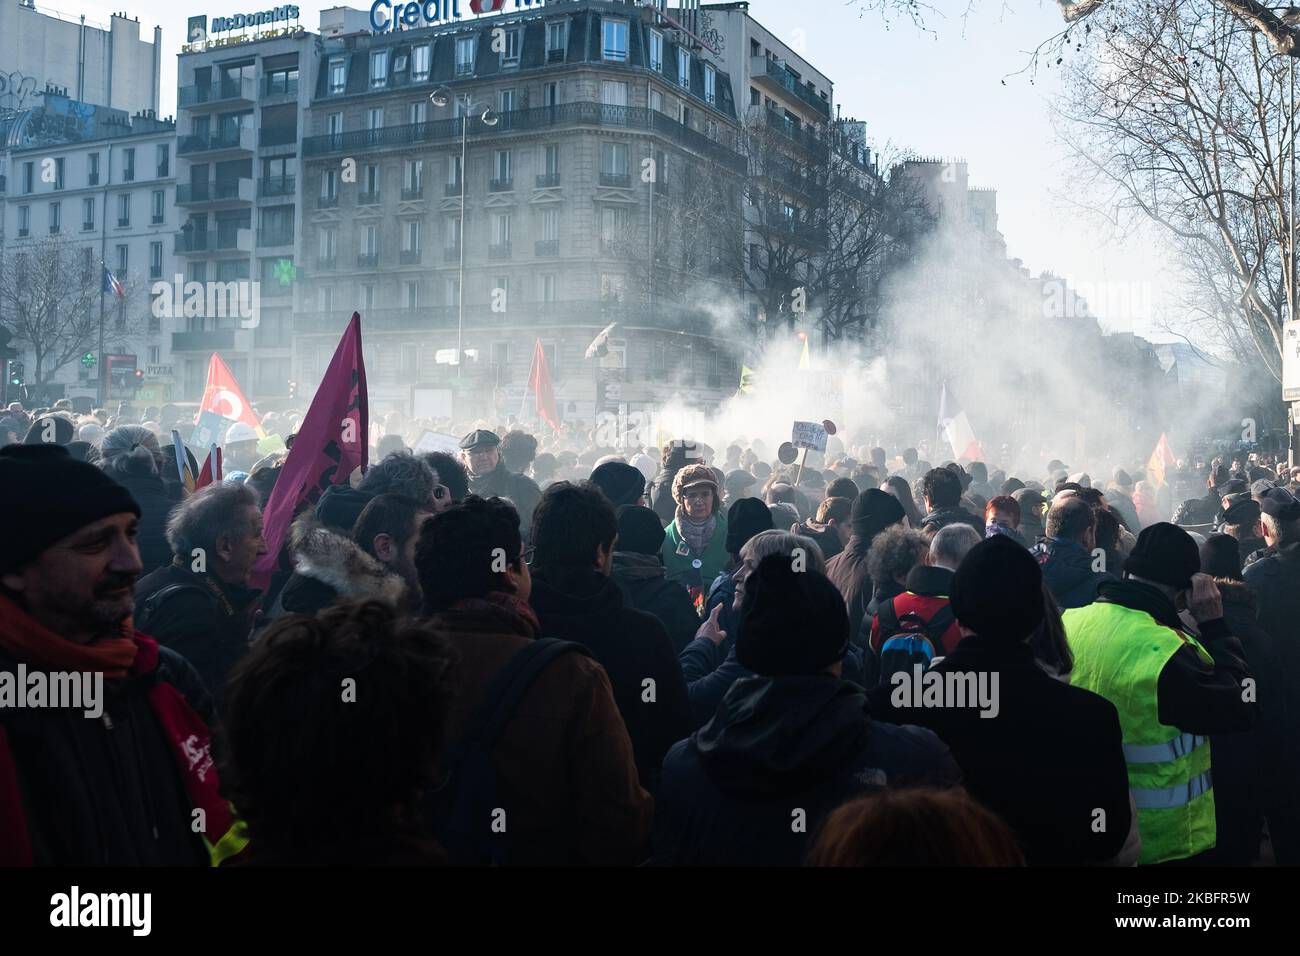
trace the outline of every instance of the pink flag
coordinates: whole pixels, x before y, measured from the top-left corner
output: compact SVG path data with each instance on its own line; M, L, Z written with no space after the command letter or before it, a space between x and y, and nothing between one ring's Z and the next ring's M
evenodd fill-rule
M253 584L264 589L277 565L280 550L299 505L313 506L329 485L347 483L353 470L368 464L368 406L359 313L354 313L299 429L275 487L263 511L265 540L269 552L257 564Z
M558 415L554 393L543 347L537 338L520 417L530 420L534 414L549 425L552 429L559 430Z

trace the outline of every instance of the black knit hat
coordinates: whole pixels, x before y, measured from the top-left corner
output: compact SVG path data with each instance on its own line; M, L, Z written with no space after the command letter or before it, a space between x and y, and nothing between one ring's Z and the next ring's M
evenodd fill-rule
M1205 572L1217 578L1242 579L1240 550L1238 540L1226 534L1212 534L1199 547L1201 567Z
M1224 496L1224 506L1218 514L1218 521L1230 525L1248 525L1258 521L1261 513L1260 503L1252 498L1249 490L1234 494Z
M1026 640L1043 620L1045 609L1042 593L1042 574L1038 563L1026 548L1005 535L995 535L975 545L962 560L955 574L950 591L953 613L960 622L983 637L1012 643Z
M631 504L621 506L617 509L618 531L617 550L647 555L659 555L665 537L665 532L662 522L655 511L647 507Z
M615 508L625 505L635 505L645 492L646 480L641 471L630 464L615 461L604 463L591 472L590 481L598 486Z
M796 571L791 557L777 554L764 557L746 580L735 647L738 663L758 674L768 676L816 675L844 657L849 643L849 622L845 603L838 589L822 574L809 570Z
M1196 542L1184 529L1167 522L1159 522L1143 529L1138 536L1136 543L1122 566L1125 572L1178 589L1190 588L1192 576L1200 571L1200 557Z
M370 494L354 489L346 484L330 485L322 495L315 507L314 512L317 518L327 527L349 534L361 513L373 498Z
M730 504L727 514L727 530L724 549L730 554L737 554L750 539L762 531L771 530L774 526L769 507L758 498L738 498Z
M1300 519L1300 503L1286 488L1276 487L1266 491L1261 495L1259 500L1261 511L1273 518L1284 523Z
M875 488L864 491L854 502L851 516L852 532L865 541L870 541L880 532L903 519L906 513L900 502L893 495Z
M6 514L4 534L0 534L0 573L11 571L34 559L51 545L84 527L112 515L126 513L141 514L141 509L129 491L92 464L74 460L60 444L12 444L0 450L0 499L13 504Z

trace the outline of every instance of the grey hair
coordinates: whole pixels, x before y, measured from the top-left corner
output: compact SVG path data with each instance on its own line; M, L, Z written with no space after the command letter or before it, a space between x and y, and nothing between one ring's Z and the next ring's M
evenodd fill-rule
M982 536L971 526L963 523L958 523L942 527L931 541L929 551L930 565L942 567L955 571L968 551L982 540Z
M248 533L249 527L247 508L257 509L257 498L251 490L243 485L222 483L207 486L176 505L167 520L166 537L174 555L188 560L197 548L208 554L214 552L218 540L223 536L241 537Z
M796 548L803 550L807 559L805 568L825 575L826 563L820 547L812 538L772 529L757 533L744 544L740 551L741 558L756 565L764 558L771 555L791 556Z
M1276 545L1285 545L1300 540L1300 520L1286 521L1280 521L1273 515L1263 512L1261 516L1261 521L1267 531L1272 543Z
M100 448L100 467L111 475L124 476L155 476L161 474L163 467L163 457L157 437L152 431L140 425L121 425L110 430L104 435Z
M372 496L387 493L396 494L421 504L431 502L434 489L438 479L432 468L423 460L404 450L391 453L380 462L369 468L358 486L358 490Z

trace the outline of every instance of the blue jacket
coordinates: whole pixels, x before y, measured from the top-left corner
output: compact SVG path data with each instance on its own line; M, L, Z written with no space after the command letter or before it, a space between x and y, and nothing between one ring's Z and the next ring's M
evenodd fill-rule
M1099 585L1104 582L1116 580L1116 576L1107 571L1093 571L1093 556L1080 545L1073 541L1049 538L1043 547L1036 555L1041 567L1043 578L1061 610L1082 607L1092 603L1097 599Z

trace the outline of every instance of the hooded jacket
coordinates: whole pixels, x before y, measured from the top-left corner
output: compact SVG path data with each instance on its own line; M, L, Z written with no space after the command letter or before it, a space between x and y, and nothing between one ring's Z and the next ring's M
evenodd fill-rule
M667 755L658 803L652 862L664 865L800 866L827 814L848 800L879 788L912 785L955 786L961 775L943 743L927 730L872 722L868 716L863 689L828 675L790 677L748 677L733 684L712 719L692 736L676 744Z
M677 583L668 581L664 567L659 555L648 555L631 552L615 551L613 558L612 578L623 589L626 606L651 614L663 624L672 644L674 653L679 653L693 638L702 621L692 605L687 591Z
M1076 542L1060 539L1047 539L1046 544L1039 549L1037 556L1044 580L1061 610L1085 606L1096 600L1099 586L1104 582L1115 580L1114 575L1107 572L1093 570L1093 556Z
M981 519L961 506L951 506L953 507L936 508L922 518L921 530L931 536L939 530L951 524L960 523L966 524L978 532L982 539L986 530Z
M619 584L592 568L540 568L534 570L530 603L541 623L540 636L577 642L586 647L607 672L619 710L631 739L642 786L653 794L664 756L670 746L690 733L690 709L683 672L663 624L649 614L626 606Z
M351 539L323 525L313 513L305 512L290 528L289 544L294 570L267 616L273 619L285 613L301 613L313 615L339 599L380 599L400 608L406 593L406 585L402 578L363 550Z

